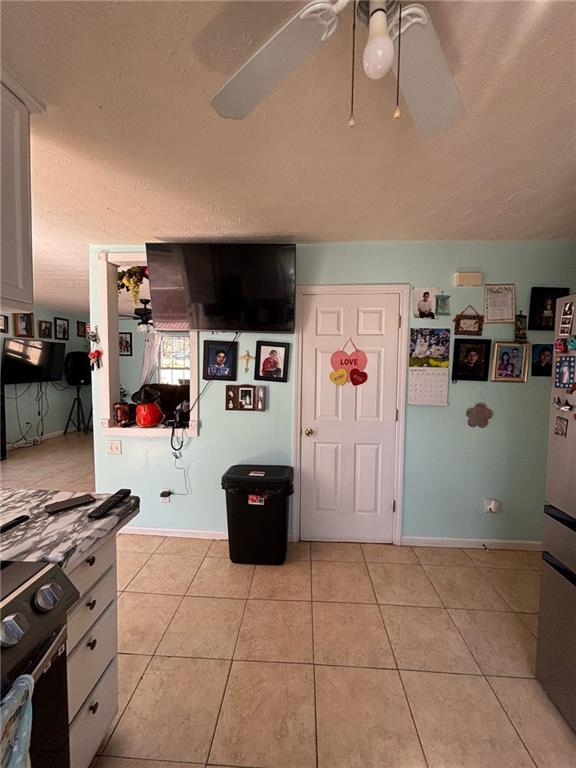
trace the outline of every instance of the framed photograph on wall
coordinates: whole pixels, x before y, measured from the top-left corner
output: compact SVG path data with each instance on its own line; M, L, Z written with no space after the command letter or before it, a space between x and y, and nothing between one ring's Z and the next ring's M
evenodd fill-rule
M69 319L54 317L54 338L58 340L69 340Z
M532 353L531 376L536 377L551 377L552 373L553 345L551 344L532 344Z
M456 335L475 336L481 336L483 330L484 316L479 313L472 305L467 305L461 312L456 315L454 319Z
M9 320L8 315L0 315L0 332L3 333L8 333L9 329Z
M492 369L491 380L501 382L510 382L521 383L527 380L528 359L530 344L517 344L513 342L495 342L492 363Z
M13 313L14 336L25 338L34 338L34 318L33 313Z
M487 323L514 323L516 314L515 303L515 284L485 284L485 302L484 321Z
M133 353L132 348L132 332L119 332L119 356L132 356Z
M266 408L266 387L262 386L246 385L226 385L226 410L258 411L263 412Z
M238 343L224 340L208 340L204 341L203 360L203 380L217 380L236 381L237 375Z
M38 334L39 338L46 339L52 339L52 326L53 325L51 321L40 320L38 323Z
M435 319L437 308L437 296L438 290L433 288L413 288L413 313L414 317L424 319Z
M529 330L553 331L555 326L555 320L556 300L561 297L569 294L569 288L543 287L532 287L531 292L528 327Z
M490 367L491 339L477 339L473 340L465 339L455 339L454 344L454 350L452 374L452 381L487 381Z
M87 323L83 321L76 321L76 333L77 337L85 338L87 334Z
M288 378L288 372L290 344L285 342L279 342L257 341L256 350L256 356L254 378L258 380L282 382L287 382Z

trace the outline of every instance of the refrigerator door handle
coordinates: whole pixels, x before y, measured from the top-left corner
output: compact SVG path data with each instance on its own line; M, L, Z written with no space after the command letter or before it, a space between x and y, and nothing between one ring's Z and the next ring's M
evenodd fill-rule
M561 576L574 586L576 586L576 574L556 558L548 552L542 552L542 559Z
M544 513L559 523L576 532L576 519L562 511L551 505L545 505L544 509Z

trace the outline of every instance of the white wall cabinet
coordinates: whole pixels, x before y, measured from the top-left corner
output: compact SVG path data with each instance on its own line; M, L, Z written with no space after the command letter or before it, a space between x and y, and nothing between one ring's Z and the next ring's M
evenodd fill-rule
M30 112L28 106L2 83L1 88L1 243L0 262L0 305L4 311L30 311L33 303L33 276L30 186Z

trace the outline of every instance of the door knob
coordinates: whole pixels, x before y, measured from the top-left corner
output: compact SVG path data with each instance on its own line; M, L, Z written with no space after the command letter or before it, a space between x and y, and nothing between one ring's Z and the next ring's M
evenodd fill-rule
M304 435L308 437L312 436L314 434L314 430L312 428L308 427L304 429Z

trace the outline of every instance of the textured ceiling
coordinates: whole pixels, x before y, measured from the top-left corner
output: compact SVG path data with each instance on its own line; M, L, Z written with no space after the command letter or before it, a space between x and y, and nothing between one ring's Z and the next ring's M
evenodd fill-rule
M238 64L293 11L295 3L278 2L2 2L2 57L27 88L48 104L48 113L32 117L33 199L36 301L69 309L87 308L87 250L90 243L137 243L152 239L286 236L300 241L406 239L533 239L566 238L576 236L576 2L427 2L465 105L466 117L442 136L423 141L408 118L392 121L394 81L372 82L358 74L356 128L348 129L351 7L344 12L336 36L318 51L245 121L224 121L213 112L208 101Z

